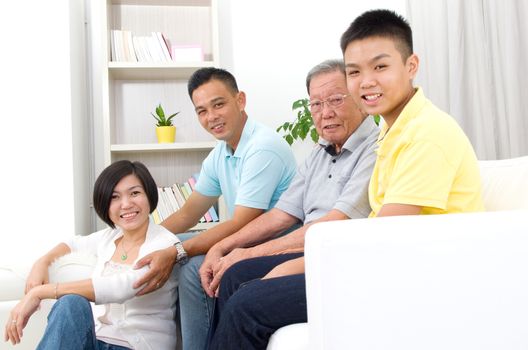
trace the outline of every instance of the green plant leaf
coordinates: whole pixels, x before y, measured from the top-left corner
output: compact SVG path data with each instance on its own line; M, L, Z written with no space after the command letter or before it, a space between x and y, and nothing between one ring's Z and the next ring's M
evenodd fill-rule
M314 143L317 143L319 138L319 134L318 134L316 129L314 128L312 128L310 132L311 139L312 139Z
M381 115L375 115L373 116L374 120L374 122L377 123L375 124L379 126L381 117L379 116Z
M290 146L293 144L294 140L292 136L288 134L289 135L287 135L284 137L286 141L287 141Z

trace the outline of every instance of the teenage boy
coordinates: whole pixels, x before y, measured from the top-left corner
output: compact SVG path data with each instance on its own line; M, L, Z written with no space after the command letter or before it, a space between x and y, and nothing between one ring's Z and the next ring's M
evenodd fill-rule
M341 37L341 46L345 62L348 88L357 104L369 114L382 116L384 121L378 141L377 159L369 186L369 199L372 210L371 216L434 214L483 211L480 174L476 157L470 141L453 118L433 105L425 96L421 88L415 88L412 83L418 71L419 61L417 55L413 53L412 30L404 18L389 10L373 10L358 16Z
M206 295L201 286L198 270L205 255L212 245L237 231L249 222L273 207L294 176L296 162L290 147L275 131L249 118L245 111L246 97L244 92L239 90L234 76L226 70L209 67L196 71L191 77L188 83L188 93L194 105L198 120L204 129L213 135L219 142L203 162L195 190L182 208L167 218L161 224L175 234L189 231L222 194L226 204L229 219L173 247L152 253L138 262L139 267L150 263L150 272L135 283L136 288L148 283L138 294L141 295L160 288L166 281L172 270L174 263L182 265L179 277L179 299L183 349L204 349L214 300ZM193 257L186 263L188 257Z

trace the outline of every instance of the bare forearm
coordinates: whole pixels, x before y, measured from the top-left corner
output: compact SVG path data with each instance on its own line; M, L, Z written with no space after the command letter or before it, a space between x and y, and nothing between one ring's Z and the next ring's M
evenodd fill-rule
M36 261L35 264L43 264L44 266L48 266L52 264L54 261L60 257L65 255L71 252L71 249L64 243L60 243Z
M250 255L255 257L287 253L304 251L305 236L308 229L311 225L319 222L341 220L349 219L346 215L339 210L333 209L322 217L309 223L304 225L298 229L286 235L276 239L263 243L252 248L250 248Z
M91 279L84 280L72 282L58 283L50 283L42 285L33 289L30 293L34 293L40 300L47 299L54 299L59 298L64 295L73 294L79 295L84 297L91 301L95 301L95 295L93 285Z
M236 248L252 247L275 237L282 232L289 228L298 221L298 219L278 209L272 209L252 221L234 234L218 243L218 247L225 255Z
M161 225L171 232L175 234L186 232L196 224L197 220L189 215L186 215L185 211L180 210L171 215L162 222Z

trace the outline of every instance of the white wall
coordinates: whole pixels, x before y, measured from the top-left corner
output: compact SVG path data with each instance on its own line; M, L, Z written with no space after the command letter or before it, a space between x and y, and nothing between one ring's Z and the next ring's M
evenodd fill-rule
M274 128L288 120L292 120L295 116L291 111L292 102L297 99L307 97L305 82L306 74L311 68L325 59L342 57L339 43L341 34L345 31L354 18L369 9L384 8L391 9L405 16L406 12L406 0L373 0L369 1L317 0L276 0L258 1L236 0L223 0L218 2L220 7L220 58L222 66L231 70L235 75L239 84L239 88L247 93L249 115ZM295 147L297 159L302 159L311 145L307 147Z
M69 7L68 0L53 1L27 0L23 1L12 1L0 4L0 40L2 47L0 58L0 73L2 88L0 103L1 124L0 133L0 157L2 164L0 179L3 204L0 213L1 230L0 237L0 262L13 261L18 257L34 255L48 248L62 237L73 234L74 228L73 199L72 134L71 111L69 21Z

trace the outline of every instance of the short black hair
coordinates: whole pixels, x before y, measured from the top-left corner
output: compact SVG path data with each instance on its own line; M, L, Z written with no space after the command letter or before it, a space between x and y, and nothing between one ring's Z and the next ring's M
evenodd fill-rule
M234 94L239 92L236 80L232 74L226 70L220 68L210 67L206 67L200 69L193 73L188 82L188 90L189 96L192 101L192 95L195 90L202 85L212 80L218 80L224 83L229 90Z
M157 186L152 176L144 164L136 161L132 162L128 160L121 160L113 163L104 169L98 177L94 185L93 198L93 203L95 211L102 220L112 228L115 228L115 225L110 218L109 214L109 210L113 192L118 183L126 176L133 174L139 179L144 189L150 205L150 214L156 209L158 201L158 195Z
M412 30L408 22L400 15L392 11L384 9L377 9L368 11L359 16L351 23L349 27L342 35L340 44L343 54L349 44L353 41L374 37L390 38L395 42L395 46L399 50L404 62L409 56L413 54L413 47Z

